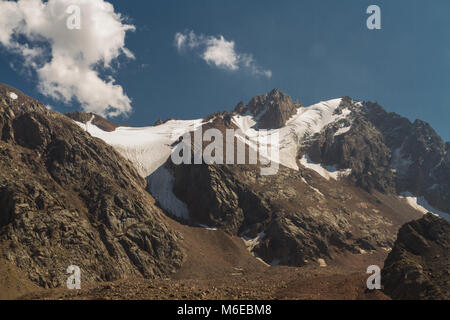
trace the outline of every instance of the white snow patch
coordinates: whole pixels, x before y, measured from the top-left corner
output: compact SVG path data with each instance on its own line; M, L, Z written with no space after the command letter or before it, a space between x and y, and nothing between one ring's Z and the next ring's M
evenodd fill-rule
M217 228L211 227L201 224L199 224L200 227L208 230L215 231L217 230Z
M334 113L341 103L342 99L340 98L321 102L308 107L301 107L297 109L297 114L287 121L286 125L280 129L270 130L266 131L267 141L271 141L270 136L276 132L279 136L279 160L277 162L287 167L298 170L297 160L296 156L301 143L310 136L320 132L327 125L340 119L346 118L351 112L348 108L344 109L339 115ZM243 134L250 138L256 138L259 132L255 128L257 124L257 119L251 115L244 116L238 115L232 118L233 123L242 130ZM272 158L270 160L275 161Z
M132 162L142 177L148 179L150 191L165 210L178 217L188 218L188 211L186 205L175 196L172 191L173 183L173 175L165 168L160 168L170 156L174 144L184 133L194 131L204 123L203 119L185 120L171 120L158 126L138 127L119 127L111 132L104 131L92 123L94 116L86 124L75 121L79 126L93 136L101 139L113 147L126 158ZM343 100L339 98L318 103L311 106L298 108L296 115L289 119L284 127L279 129L263 131L266 136L267 143L271 143L273 134L277 134L279 138L279 158L267 155L270 161L276 162L298 171L297 158L297 153L302 143L309 137L321 131L324 127L333 122L347 117L352 111L345 109L339 114L333 114ZM231 119L243 132L242 136L237 135L238 139L261 137L261 133L254 128L257 123L255 118L251 115L240 116L236 115ZM305 161L304 163L318 170L326 177L336 179L341 175L349 174L348 170L338 170L333 167L324 167ZM254 242L262 239L265 233L261 233L256 239L246 239L250 246L255 246ZM255 144L250 144L250 148L256 148ZM313 189L320 194L319 190Z
M245 244L249 251L252 251L262 240L265 236L266 235L264 232L260 232L255 238L251 238L243 236L242 238Z
M300 160L300 163L305 167L309 169L313 170L323 177L328 180L332 179L337 180L341 177L343 177L347 176L351 173L351 169L348 169L338 170L336 166L335 165L331 166L323 166L322 164L313 162L309 157L309 156L305 154Z
M346 127L340 128L339 128L334 135L335 136L339 136L347 132L351 129L351 126Z
M417 197L412 194L409 192L405 192L400 195L400 198L405 199L409 205L416 209L424 214L430 212L437 216L438 216L450 222L450 214L445 212L440 211L432 207L427 201L424 197Z
M144 178L148 176L163 164L170 156L172 149L172 144L181 136L187 132L196 130L203 123L203 119L189 120L172 120L158 126L140 127L119 127L111 132L103 131L92 123L92 119L85 124L77 122L79 126L95 137L99 138L111 145L134 164L138 171ZM346 117L352 112L348 109L344 109L339 115L334 113L343 99L338 98L323 102L307 107L301 107L297 109L297 114L287 121L286 125L280 129L263 131L267 142L271 143L273 134L278 134L279 138L279 159L267 154L270 161L276 162L293 169L298 170L297 159L297 152L302 142L310 136L321 131L324 127L333 122ZM243 131L242 135L237 134L237 138L242 141L246 137L255 139L263 134L254 128L257 123L256 118L251 115L237 115L232 118L233 123ZM251 143L250 147L255 149L256 145Z
M305 178L303 177L301 177L301 180L313 190L320 195L324 197L323 193L321 193L321 191L309 184Z
M146 178L163 164L169 158L172 151L172 144L181 136L185 133L197 129L202 123L202 119L190 120L171 120L163 124L157 126L141 127L119 127L115 130L111 132L106 132L92 124L93 118L85 124L76 122L79 126L88 132L93 136L101 139L113 147L126 158L130 160L135 166L142 177Z
M18 97L16 93L12 92L11 93L10 91L9 96L12 100L16 100Z
M161 166L147 178L149 189L150 192L153 196L160 204L162 208L171 214L175 216L183 219L188 220L189 216L189 213L187 205L176 197L173 192L173 188L174 178L172 174L168 169L163 166Z
M193 120L171 120L163 124L157 126L141 127L118 127L115 131L109 132L103 130L92 123L94 115L86 124L74 121L82 128L93 136L101 139L113 147L126 158L132 162L142 177L147 179L150 192L153 196L160 204L162 208L174 216L187 220L189 217L189 212L186 204L177 198L173 193L174 178L171 172L166 168L163 165L171 155L172 149L172 144L181 136L185 133L194 130L203 123L201 119Z

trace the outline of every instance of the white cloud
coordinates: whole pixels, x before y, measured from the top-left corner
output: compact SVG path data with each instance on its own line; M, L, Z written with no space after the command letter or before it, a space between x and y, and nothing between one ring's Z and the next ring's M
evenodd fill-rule
M21 55L25 61L25 65L35 71L39 80L39 90L45 95L68 102L75 98L80 102L85 111L97 113L108 116L114 116L131 112L131 100L124 92L122 87L115 83L114 78L102 79L97 70L100 66L113 72L112 63L122 54L128 58L134 58L133 54L125 46L125 38L127 31L133 31L135 26L124 24L121 14L115 12L111 4L103 0L49 0L45 3L41 0L26 0L10 1L0 0L0 43L10 51ZM67 28L67 19L70 15L65 12L70 5L78 5L81 10L81 29L71 30Z
M209 64L213 64L217 66L232 70L236 70L239 69L238 62L239 62L239 58L234 49L234 41L226 41L222 35L220 38L216 38L212 37L206 40L206 49L202 56L205 61Z
M271 79L272 74L271 70L266 70L258 66L251 54L241 53L235 52L235 41L228 41L221 35L218 37L210 36L206 36L202 34L198 35L191 31L182 33L176 33L175 38L175 45L179 53L181 54L187 51L194 51L207 63L216 67L234 71L241 69L245 69L256 76L263 76Z

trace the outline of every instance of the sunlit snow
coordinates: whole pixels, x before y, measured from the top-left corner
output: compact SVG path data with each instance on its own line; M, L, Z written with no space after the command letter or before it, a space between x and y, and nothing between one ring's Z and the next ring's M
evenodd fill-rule
M298 170L297 159L297 153L301 143L307 138L319 132L329 124L341 119L345 118L352 112L348 109L344 109L341 114L335 114L335 110L341 105L342 98L320 102L314 105L307 107L301 107L297 109L297 114L290 118L284 127L277 129L267 131L267 141L271 141L270 136L276 132L279 136L279 163L294 170ZM258 131L255 127L257 123L252 115L246 115L244 116L238 115L233 117L233 123L239 127L247 137L254 138L258 136Z
M174 178L172 174L168 169L162 166L155 171L147 178L149 189L150 192L153 196L160 204L162 208L172 215L185 220L189 220L189 212L186 204L180 200L174 195L173 190Z
M172 214L185 219L188 215L187 206L172 193L173 177L168 169L163 168L156 172L169 158L173 148L173 144L185 133L194 131L203 124L203 119L187 120L171 120L158 126L138 127L119 127L111 132L106 132L92 123L93 117L86 124L75 122L82 128L92 135L105 141L133 163L141 176L147 179L151 193L160 203L163 208ZM345 118L350 114L350 110L345 109L339 114L334 113L343 99L334 99L306 107L300 107L295 115L288 120L285 126L279 129L263 131L256 130L257 119L250 115L236 115L232 117L232 121L242 132L236 136L243 141L245 137L252 139L265 135L266 145L278 140L279 157L270 154L266 155L270 160L298 171L297 158L297 153L302 143L309 137L319 132L327 125L340 119ZM349 170L338 170L333 167L328 167L313 163L306 158L302 158L301 164L318 172L327 179L336 179L340 176L349 174ZM250 143L251 148L258 148L255 144ZM272 140L277 134L279 139Z
M417 197L412 194L409 192L404 192L406 193L402 193L400 197L408 202L408 204L417 210L425 214L429 212L430 212L450 222L450 214L445 212L440 211L432 207L427 201L424 197Z
M339 128L334 135L335 136L339 136L344 134L348 132L351 128L351 126L349 126L347 127Z
M319 163L316 163L311 160L308 155L302 155L304 156L300 159L300 163L305 167L309 169L313 170L323 177L328 180L332 179L337 180L341 177L344 177L350 175L352 169L348 169L338 170L336 166L325 166Z
M195 129L202 124L202 119L192 120L171 120L163 124L157 126L141 127L118 127L115 131L109 132L104 131L93 124L91 120L85 124L77 122L78 125L87 131L93 136L101 139L111 145L125 157L133 163L139 172L144 178L148 176L163 164L170 156L172 149L172 144L181 136L185 133Z

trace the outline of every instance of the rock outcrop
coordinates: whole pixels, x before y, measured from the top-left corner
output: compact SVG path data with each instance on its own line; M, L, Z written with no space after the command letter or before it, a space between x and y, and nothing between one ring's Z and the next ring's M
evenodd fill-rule
M364 254L368 252L388 250L393 245L396 233L402 224L421 215L398 197L396 193L401 190L403 176L396 169L397 146L406 145L405 138L412 145L416 142L420 145L421 141L434 141L428 152L435 155L431 162L436 164L446 155L439 149L443 145L427 125L412 124L406 119L394 114L388 114L376 104L357 102L345 96L334 113L341 115L345 112L346 116L325 126L319 133L304 138L299 145L298 159L307 154L315 163L351 171L350 175L337 181L332 179L327 181L301 164L299 172L282 166L275 176L261 176L258 172L258 165L192 165L170 166L175 178L174 192L189 208L191 223L198 223L219 228L251 240L253 252L267 262L300 266L323 259L329 261L346 252ZM242 115L251 113L256 121L256 128L283 126L294 110L292 100L276 89L270 93L254 97L247 106L239 102L234 112ZM278 120L268 126L262 119L269 110L277 110L278 115L283 110L292 110L284 117L270 117ZM227 127L222 114L210 117L211 122L204 126L222 129ZM379 117L390 120L389 126L385 128ZM449 182L442 182L445 187Z
M382 252L393 245L396 232L402 223L418 217L419 213L402 201L394 197L378 194L370 195L342 181L322 181L321 177L308 170L295 171L282 166L276 175L268 176L260 176L258 166L206 165L180 165L170 167L175 177L174 194L188 205L190 216L190 223L201 224L222 229L232 234L241 236L252 243L251 249L258 256L268 263L301 266L309 264L318 264L318 258L330 262L340 255L347 253L360 254L377 251Z
M419 220L413 221L406 224L399 230L397 239L392 250L386 260L382 273L382 283L384 286L384 292L395 299L439 299L446 300L450 299L450 224L444 220L429 213Z
M20 270L32 281L42 287L57 287L65 284L67 277L66 270L69 265L77 265L82 269L82 282L113 280L130 276L145 277L159 277L174 271L181 265L184 255L180 246L180 236L168 228L165 215L154 204L154 200L145 190L146 184L130 163L102 141L92 137L63 115L46 109L41 103L6 85L0 85L0 245L2 258Z
M395 192L395 185L394 176L390 167L391 151L385 143L385 139L382 133L361 113L362 108L349 98L345 96L340 106L336 111L338 113L345 109L351 110L351 114L347 117L329 125L321 132L309 140L308 147L300 149L300 153L306 153L316 162L328 165L336 165L341 168L347 168L351 169L350 179L358 186L369 192L376 190L386 193L391 193Z
M362 113L378 130L383 135L386 146L391 150L390 166L395 175L395 187L398 193L409 192L417 196L422 196L435 208L445 212L450 212L450 160L448 148L448 143L444 142L428 123L417 119L412 123L407 119L394 113L389 113L376 103L366 102Z
M251 99L246 107L241 101L235 108L233 112L244 115L248 112L258 118L258 129L276 129L285 125L287 120L297 113L297 109L302 105L298 102L293 102L290 97L279 90L275 89L268 94L258 95Z
M376 190L385 193L399 194L407 192L419 197L423 197L435 208L445 212L450 212L450 160L448 149L448 143L444 142L428 123L418 120L411 122L407 119L395 113L386 112L378 103L352 101L349 97L344 97L340 106L336 111L338 113L345 109L351 112L348 116L327 126L319 133L307 140L299 151L300 156L306 153L315 162L327 165L335 165L340 168L347 168L351 169L350 179L358 186L369 192Z
M272 176L260 176L260 165L173 165L169 160L165 165L173 178L167 186L188 209L183 209L188 223L219 228L231 234L244 237L252 251L267 262L299 266L320 261L333 262L341 255L379 253L384 256L395 240L395 234L404 223L422 215L397 195L399 191L423 192L406 186L404 190L402 186L404 168L409 168L410 161L398 161L398 148L402 145L414 146L430 139L436 143L431 145L432 163L444 158L445 154L438 150L441 145L438 138L432 137L433 131L424 124L412 124L406 119L394 114L388 114L377 104L355 101L348 97L333 100L336 105L325 102L315 106L312 112L275 88L270 93L254 97L248 104L239 103L231 114L224 112L216 112L204 118L203 131L209 128L219 129L224 135L226 129L235 129L240 125L233 116L240 115L250 116L253 129L281 129L288 144L280 146L297 149L297 170L281 166L278 173ZM303 163L306 154L316 167L337 172L332 178L326 179ZM294 125L305 126L305 130L286 129L287 121L297 114L306 114L306 118ZM293 141L286 138L286 131L295 131ZM204 141L203 148L210 144Z

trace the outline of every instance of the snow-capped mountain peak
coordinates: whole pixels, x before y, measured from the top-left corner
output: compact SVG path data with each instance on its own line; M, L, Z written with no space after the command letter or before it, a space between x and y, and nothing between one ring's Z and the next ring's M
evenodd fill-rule
M273 108L274 104L282 101L276 108L283 109L282 104L286 103L295 106L295 113L286 119L282 127L274 129L268 129L266 134L269 139L274 133L279 136L278 146L280 153L278 162L287 167L298 170L297 157L298 149L304 139L319 132L327 125L340 119L344 118L350 114L350 110L345 109L340 113L335 112L342 102L341 98L320 102L308 107L293 103L289 97L277 90L273 90L270 94L256 97L252 99L244 116L235 112L232 116L232 123L240 130L235 134L253 138L261 134L261 130L267 131L259 126L262 117L268 110L256 112L257 101L263 101L267 108ZM171 120L156 126L140 127L117 127L112 131L106 131L93 123L94 116L86 122L75 121L78 125L92 135L101 139L113 146L124 156L133 162L142 176L147 177L167 161L172 151L174 142L185 133L194 131L207 121L203 119L185 120ZM249 109L255 111L249 113Z

